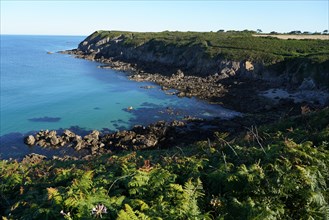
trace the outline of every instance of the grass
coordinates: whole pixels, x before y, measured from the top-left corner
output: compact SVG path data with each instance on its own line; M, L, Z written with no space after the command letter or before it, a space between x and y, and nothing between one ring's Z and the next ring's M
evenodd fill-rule
M191 47L201 47L207 57L216 58L220 57L225 59L236 60L247 60L261 62L267 65L273 64L287 59L296 58L300 58L308 60L312 62L321 63L329 60L329 40L283 40L271 37L254 37L251 32L244 31L240 32L230 31L232 32L171 32L167 31L161 32L133 32L111 31L99 31L91 34L91 39L96 38L101 39L106 37L113 38L122 35L125 37L124 44L131 47L137 47L152 42L156 42L159 47L152 48L155 50L164 50L160 47L166 47L170 46L182 48Z

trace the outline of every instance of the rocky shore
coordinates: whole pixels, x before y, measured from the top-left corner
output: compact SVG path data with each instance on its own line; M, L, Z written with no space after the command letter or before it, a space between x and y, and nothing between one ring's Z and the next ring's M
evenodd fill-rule
M194 143L201 140L208 139L212 140L216 131L220 130L223 132L237 133L243 130L244 126L239 119L226 120L216 119L210 121L199 119L188 118L183 121L174 121L170 122L160 121L147 126L135 125L132 129L103 134L95 129L86 135L81 136L69 130L65 130L60 134L54 130L42 130L33 135L25 137L24 142L29 146L38 146L47 149L55 149L59 150L67 148L73 149L76 153L75 155L66 155L63 157L53 156L53 159L65 160L68 159L89 159L94 156L121 151L141 150L150 149L164 149L173 148ZM41 158L36 154L25 156L25 160ZM43 155L41 159L47 159Z
M225 64L220 73L204 76L186 74L181 70L176 68L170 69L166 66L155 66L151 65L144 69L146 64L131 63L118 60L114 57L106 58L97 58L97 53L86 53L77 49L72 50L61 51L61 53L73 55L77 58L89 60L101 63L100 68L107 68L127 72L129 79L140 82L144 81L153 82L161 86L161 88L167 95L176 95L180 97L196 97L211 103L216 103L230 109L245 113L255 113L277 111L285 111L287 103L291 103L289 109L303 105L310 105L315 108L326 106L329 102L329 94L328 89L317 89L314 80L307 78L297 87L288 86L283 83L284 79L277 78L276 80L262 79L255 77L246 76L242 74L237 74L240 68L238 63ZM307 98L299 100L299 105L295 105L293 98L278 96L275 102L267 97L262 95L264 91L272 90L270 89L278 89L291 90L291 93L301 91L312 94L313 98ZM246 68L250 70L254 68L251 63L246 63Z
M272 122L281 118L300 114L306 109L311 111L329 105L328 89L320 90L312 78L306 78L302 81L296 78L296 73L290 74L291 79L288 73L277 76L263 66L245 60L240 62L223 60L219 62L201 57L191 51L185 54L198 63L187 61L170 65L174 58L168 58L169 54L156 58L154 54L148 54L148 47L140 46L138 50L127 46L123 42L125 37L121 36L113 39L93 37L91 35L79 45L78 49L59 52L72 55L78 58L99 62L99 68L107 68L126 72L130 80L153 82L161 86L162 90L168 95L176 95L180 97L195 97L243 113L245 117L239 117L228 120L215 119L211 120L193 120L166 122L162 121L144 127L138 125L129 130L125 130L112 133L102 134L98 131L93 131L87 135L80 136L68 130L59 135L54 131L40 131L35 135L26 137L25 143L31 146L36 145L47 148L71 147L80 154L80 158L87 158L91 156L114 152L120 150L137 150L173 147L191 143L200 140L211 139L218 130L236 134L250 126L259 125ZM282 93L288 89L297 90L307 94L309 90L312 97L297 99L295 93ZM194 73L202 70L205 73ZM158 58L162 62L155 62ZM146 90L150 87L142 87ZM146 57L141 57L142 53ZM137 55L141 59L136 59ZM276 94L276 90L281 92Z

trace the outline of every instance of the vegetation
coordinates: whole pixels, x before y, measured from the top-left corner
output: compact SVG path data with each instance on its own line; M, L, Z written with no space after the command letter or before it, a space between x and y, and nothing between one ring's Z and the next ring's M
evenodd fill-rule
M97 31L91 35L91 39L95 38L102 39L108 37L112 39L121 35L125 37L124 42L127 46L137 47L147 43L157 43L158 47L153 49L161 51L164 47L170 46L177 47L198 47L202 49L206 55L212 58L216 57L220 57L233 60L247 60L261 62L267 65L294 58L309 60L311 62L321 63L329 60L329 40L283 40L271 37L266 37L262 38L252 36L257 32L245 30L241 32L235 31L226 31L221 30L217 32L171 32L167 31L161 32L146 32L142 33L136 32L108 31ZM258 32L262 32L259 28Z
M318 112L308 113L268 126L259 128L251 127L243 134L230 134L216 133L215 141L207 140L179 148L131 152L123 152L118 155L106 155L87 161L44 161L37 164L26 164L15 161L0 161L0 215L5 219L91 219L95 218L114 219L329 219L329 108Z

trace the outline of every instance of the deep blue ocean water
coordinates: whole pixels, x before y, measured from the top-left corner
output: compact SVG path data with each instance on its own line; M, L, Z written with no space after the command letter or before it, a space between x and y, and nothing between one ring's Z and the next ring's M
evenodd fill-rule
M86 37L80 36L21 36L1 35L1 88L0 99L1 103L0 158L21 155L38 150L29 148L22 143L24 135L43 129L62 129L71 128L81 132L96 129L105 131L112 130L128 129L137 124L148 124L162 119L167 120L180 119L187 115L198 117L229 117L235 114L218 106L208 104L194 98L179 98L175 96L166 95L159 87L151 83L129 81L125 73L113 70L97 68L99 63L73 58L72 56L55 53L59 51L75 48ZM154 85L153 89L142 89L141 86ZM129 106L133 107L132 111L127 110Z

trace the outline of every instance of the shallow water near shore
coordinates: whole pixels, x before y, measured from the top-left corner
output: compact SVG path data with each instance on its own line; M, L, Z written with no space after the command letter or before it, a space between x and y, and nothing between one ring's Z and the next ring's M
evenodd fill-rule
M44 129L65 129L73 126L82 132L94 129L112 131L132 128L136 123L146 125L155 121L180 119L189 115L194 117L207 118L216 117L229 118L234 116L238 113L192 98L179 98L175 96L166 95L158 86L150 83L129 81L125 73L107 69L96 68L100 63L74 58L70 56L56 53L57 51L75 48L85 38L80 36L19 36L1 35L1 101L0 158L4 158L11 153L7 151L15 150L15 154L20 155L27 152L22 143L25 134ZM155 86L151 89L140 88L149 85Z

